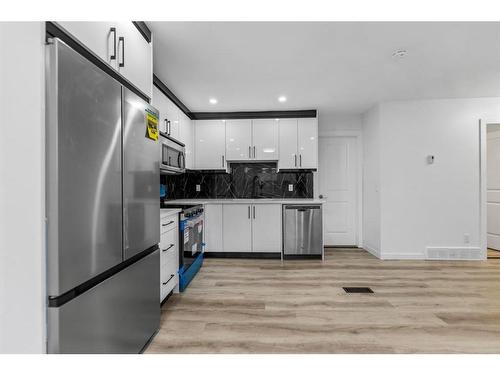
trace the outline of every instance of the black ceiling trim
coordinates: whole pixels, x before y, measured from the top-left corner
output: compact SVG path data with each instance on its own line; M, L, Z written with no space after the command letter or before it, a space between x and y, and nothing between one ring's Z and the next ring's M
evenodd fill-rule
M153 75L153 84L165 95L180 109L191 119L193 119L192 113L189 110L175 95L154 73Z
M48 37L53 37L58 38L102 70L116 80L121 84L129 89L149 103L151 99L141 91L134 85L132 83L122 76L102 59L96 55L89 49L53 22L46 22L46 33Z
M193 119L198 120L232 119L258 119L281 118L315 118L317 114L317 110L291 110L289 111L259 111L237 112L192 112L191 114Z
M132 21L132 22L136 27L148 43L151 43L151 31L148 27L144 21Z

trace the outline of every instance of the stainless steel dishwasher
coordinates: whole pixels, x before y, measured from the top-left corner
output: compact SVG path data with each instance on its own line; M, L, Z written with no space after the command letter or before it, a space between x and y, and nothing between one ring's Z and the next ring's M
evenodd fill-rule
M318 204L306 205L283 205L283 258L289 258L312 257L322 257L323 253L323 249L322 206Z

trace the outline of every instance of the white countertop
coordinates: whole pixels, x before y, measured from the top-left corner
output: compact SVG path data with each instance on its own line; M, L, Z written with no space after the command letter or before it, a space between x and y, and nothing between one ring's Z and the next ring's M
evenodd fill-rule
M271 203L286 204L323 204L325 200L313 198L262 198L258 199L185 199L169 200L164 203L185 204L250 204L267 204Z
M160 218L162 218L174 215L179 213L180 211L181 213L181 209L177 208L164 208L160 209Z

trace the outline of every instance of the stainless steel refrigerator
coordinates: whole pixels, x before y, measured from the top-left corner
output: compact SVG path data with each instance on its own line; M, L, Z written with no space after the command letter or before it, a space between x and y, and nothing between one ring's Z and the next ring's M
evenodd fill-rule
M158 112L142 99L60 40L50 39L47 49L46 72L46 167L47 255L48 353L139 353L159 327L160 309L158 298L160 285L159 274L159 142L147 137L147 113L158 116Z

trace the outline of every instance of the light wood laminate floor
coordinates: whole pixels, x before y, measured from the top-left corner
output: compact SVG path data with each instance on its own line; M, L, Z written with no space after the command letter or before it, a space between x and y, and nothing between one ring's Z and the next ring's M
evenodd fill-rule
M202 268L185 293L173 296L163 305L160 330L145 353L500 353L500 260L476 261L382 261L359 249L327 249L326 261L287 261L256 259L206 259ZM375 294L345 294L342 286L370 286Z

